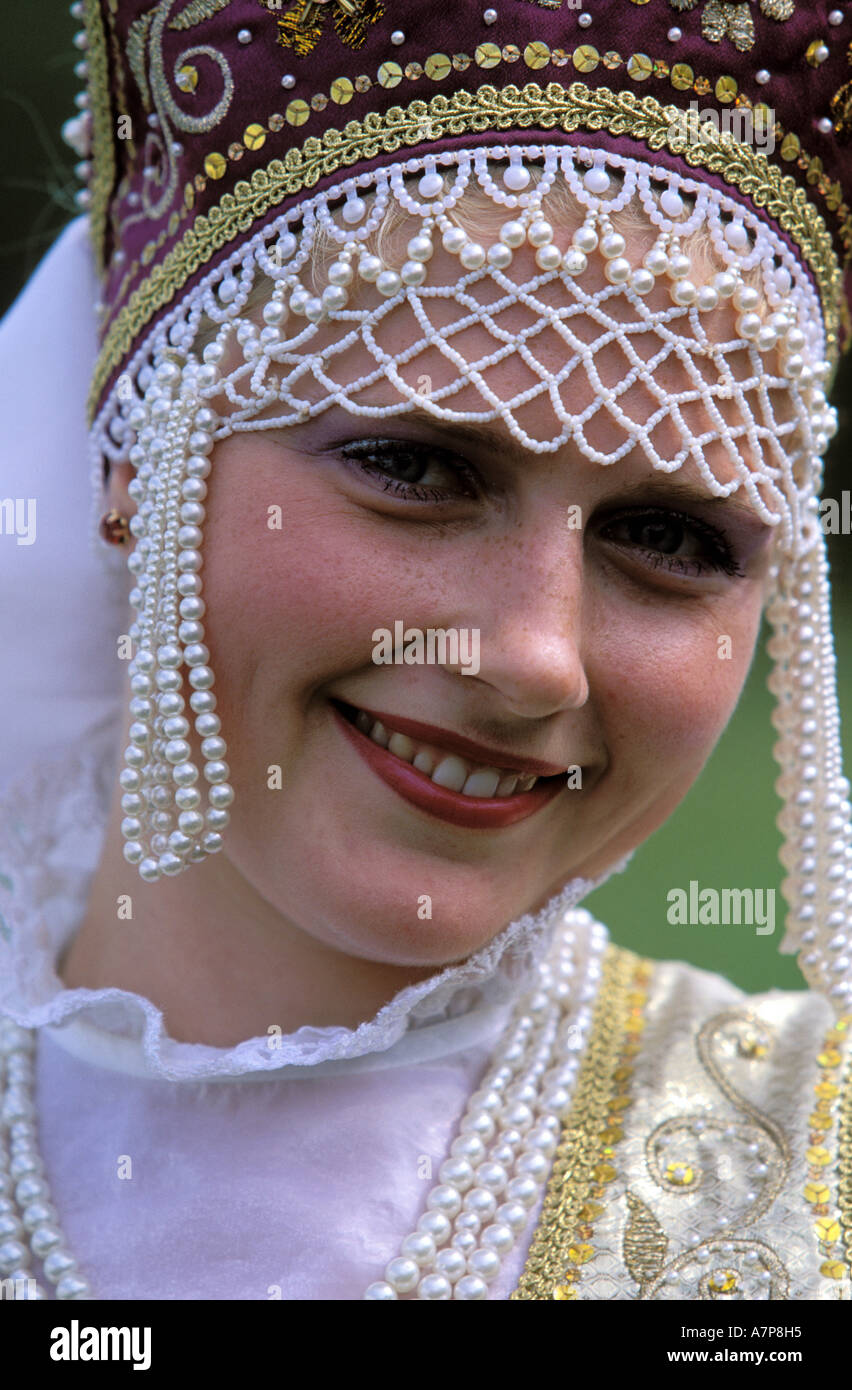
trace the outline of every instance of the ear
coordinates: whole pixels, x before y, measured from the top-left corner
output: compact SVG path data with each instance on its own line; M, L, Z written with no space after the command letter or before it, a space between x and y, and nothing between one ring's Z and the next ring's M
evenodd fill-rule
M135 474L135 470L131 464L127 462L109 464L109 473L104 483L103 496L104 510L115 509L130 519L136 512L136 503L129 495L127 489Z

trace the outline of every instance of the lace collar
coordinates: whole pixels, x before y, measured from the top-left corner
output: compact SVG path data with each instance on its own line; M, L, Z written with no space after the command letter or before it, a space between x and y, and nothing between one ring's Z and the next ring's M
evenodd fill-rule
M574 879L539 912L519 917L469 958L397 993L376 1015L355 1028L303 1026L277 1040L281 1044L272 1051L267 1037L250 1039L228 1048L174 1041L166 1032L162 1012L145 997L123 989L66 989L55 969L85 910L89 884L99 859L107 817L118 728L113 715L92 728L70 751L42 760L5 792L0 803L0 1010L25 1027L59 1026L73 1020L122 1040L125 1050L132 1039L144 1058L143 1074L170 1079L210 1079L280 1072L283 1066L314 1066L330 1060L355 1058L392 1049L406 1034L508 1003L530 978L565 913L614 872L625 868L630 856L598 880Z

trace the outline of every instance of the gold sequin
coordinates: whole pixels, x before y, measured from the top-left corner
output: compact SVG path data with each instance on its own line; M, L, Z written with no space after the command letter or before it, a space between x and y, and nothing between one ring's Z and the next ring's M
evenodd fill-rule
M575 1264L580 1264L588 1262L594 1256L594 1249L590 1243L579 1243L569 1247L567 1254L568 1259Z
M693 89L697 94L702 96L710 94L711 89L711 82L705 77L697 77L694 82Z
M686 1163L677 1161L672 1161L668 1163L665 1171L669 1181L678 1186L687 1186L694 1183L695 1177L694 1171L692 1167Z
M638 53L631 56L627 66L627 71L631 78L636 81L643 81L651 76L653 69L653 63L649 56L643 53Z
M524 61L529 68L536 69L545 66L550 60L550 49L546 43L539 41L532 41L526 45L523 53Z
M477 46L474 55L475 61L479 67L490 68L499 64L502 58L501 49L495 44L486 42Z
M354 86L359 93L364 93L370 90L372 86L372 80L367 74L360 74L355 79Z
M197 88L198 80L198 71L192 64L184 64L178 71L175 78L176 84L183 92L193 92Z
M227 149L227 155L228 159L235 162L240 160L246 151L243 146L237 142L232 142Z
M447 76L451 70L451 61L447 55L443 53L436 53L429 56L426 60L424 65L424 69L426 76L434 80L441 80Z
M712 1291L716 1293L726 1293L733 1292L738 1286L738 1276L736 1272L732 1270L716 1271L711 1276L709 1282L709 1286Z
M581 72L591 72L597 68L600 57L598 50L592 45L580 45L573 52L573 63L576 69Z
M243 135L243 142L246 148L252 150L257 149L262 147L266 140L266 133L261 125L257 123L251 123L246 128Z
M291 101L287 106L284 113L288 123L294 126L299 126L303 124L308 120L310 113L310 106L302 99L298 98Z
M330 87L330 94L332 101L340 105L347 104L352 98L354 94L354 87L352 82L348 77L340 76L333 81Z
M212 152L205 157L204 164L205 172L209 178L220 179L225 174L227 166L227 161L219 152Z
M565 66L570 60L570 54L560 47L551 50L551 61L554 66Z
M819 1239L827 1243L831 1244L839 1239L841 1232L841 1227L839 1222L836 1218L828 1216L822 1218L815 1223L815 1230Z
M820 1266L820 1272L823 1276L834 1279L841 1279L845 1277L846 1271L844 1264L837 1260L826 1260Z
M831 1162L831 1152L822 1146L812 1146L806 1151L806 1156L810 1164L818 1166L825 1166Z
M830 1196L830 1189L824 1184L814 1182L810 1182L805 1185L804 1193L806 1201L815 1204L823 1204L827 1202Z
M816 68L820 66L824 59L820 52L827 46L823 38L817 38L810 43L805 52L805 59L812 67Z
M734 101L738 91L738 83L734 77L726 75L722 75L717 81L715 85L715 94L720 103L725 104L729 104Z
M609 50L603 56L602 60L605 67L611 70L616 70L622 66L624 60L620 54L614 50Z
M462 53L455 53L452 58L453 69L461 72L466 71L471 64L472 60L468 54Z
M798 136L794 133L790 132L784 138L781 144L780 151L781 157L785 160L791 161L795 159L799 153L801 148L801 144Z
M284 117L279 113L274 113L268 117L267 124L270 130L276 132L282 129L285 123Z
M520 50L515 44L506 44L502 50L502 56L504 60L509 63L513 63L518 61L521 55Z
M385 88L392 88L399 84L403 77L403 71L400 65L393 61L389 60L382 63L378 69L377 78L379 85ZM428 75L433 76L437 74L429 72L429 65L432 59L427 59L426 69ZM446 59L447 71L449 71L449 59Z
M417 81L423 75L423 67L419 62L413 61L406 65L405 72L406 79Z

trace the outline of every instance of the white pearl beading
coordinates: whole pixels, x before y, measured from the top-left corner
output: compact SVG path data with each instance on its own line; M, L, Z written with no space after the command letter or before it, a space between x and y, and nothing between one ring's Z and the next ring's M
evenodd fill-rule
M536 966L534 984L519 1000L480 1088L474 1093L440 1174L441 1181L427 1196L427 1209L385 1270L385 1280L369 1285L365 1298L397 1299L411 1293L419 1299L484 1299L506 1255L527 1225L546 1181L588 1036L609 935L585 909L568 909L558 925L547 957ZM36 1032L0 1015L0 1278L11 1279L14 1298L47 1298L47 1289L34 1272L39 1262L58 1299L91 1299L91 1289L69 1250L51 1195L38 1145L33 1072ZM582 950L578 949L578 927L583 933Z
M565 915L566 928L557 937L555 952L538 966L538 984L520 1001L488 1071L470 1101L435 1187L430 1191L416 1229L402 1240L399 1254L388 1262L382 1279L370 1284L365 1299L390 1301L408 1297L434 1301L485 1299L507 1256L526 1229L547 1183L591 1026L592 1008L601 976L601 957L608 943L605 929L581 909ZM576 959L574 923L590 924L587 955L582 964Z

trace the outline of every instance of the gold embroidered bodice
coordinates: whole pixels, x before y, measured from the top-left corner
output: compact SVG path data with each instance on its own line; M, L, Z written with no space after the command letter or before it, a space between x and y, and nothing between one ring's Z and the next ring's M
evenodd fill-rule
M591 1035L532 1243L513 1299L648 1300L852 1299L852 1018L836 1021L827 1001L814 993L777 991L748 997L722 978L682 964L647 962L629 951L609 946Z

